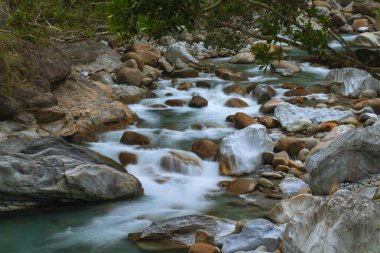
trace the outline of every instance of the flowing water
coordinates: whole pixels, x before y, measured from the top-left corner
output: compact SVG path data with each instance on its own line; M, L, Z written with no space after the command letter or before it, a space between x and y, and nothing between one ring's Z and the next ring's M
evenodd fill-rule
M252 115L259 115L259 105L250 95L242 96L235 94L226 95L222 90L235 83L221 80L210 74L203 74L198 78L179 80L193 82L204 80L212 83L212 89L194 88L188 91L179 91L171 86L171 81L163 80L158 83L157 98L147 99L129 107L139 115L139 124L127 128L145 135L151 140L152 148L142 148L120 144L119 140L124 130L109 132L101 135L99 142L89 144L90 148L116 160L120 152L132 152L138 156L138 165L128 165L127 170L141 181L145 190L145 195L138 199L120 202L78 206L57 210L31 213L0 218L0 252L14 253L75 252L85 252L140 253L147 252L136 247L126 238L129 233L139 231L148 226L154 221L190 214L210 214L221 217L237 219L261 217L265 213L254 205L248 208L237 204L242 199L225 195L217 186L218 182L229 178L218 176L218 163L209 161L201 161L201 170L193 166L189 166L184 173L171 173L163 171L160 165L160 159L174 150L182 152L188 156L195 157L189 152L192 142L201 139L208 139L218 141L235 129L230 124L225 122L226 117L239 111ZM307 63L301 63L302 72L296 77L284 78L279 75L260 72L257 65L230 65L226 59L218 59L211 61L218 66L222 66L247 73L250 77L248 82L238 83L244 87L252 83L281 84L285 82L297 83L306 86L312 86L320 83L328 72L325 68L312 67ZM200 95L209 101L208 107L200 109L185 107L154 108L148 105L165 103L167 92L174 95L169 99L189 100L194 93ZM248 103L248 108L228 108L223 105L231 97L238 97ZM296 59L301 56L300 51L291 51L287 54ZM191 125L195 123L203 125L202 130L192 130ZM261 199L263 205L272 206L274 201ZM283 89L277 89L279 96L283 93Z

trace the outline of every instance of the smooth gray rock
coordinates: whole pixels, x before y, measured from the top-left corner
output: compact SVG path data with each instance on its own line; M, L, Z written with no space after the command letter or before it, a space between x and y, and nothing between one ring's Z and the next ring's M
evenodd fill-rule
M97 153L82 147L72 145L60 138L48 137L44 138L27 136L27 139L20 141L26 146L14 150L17 152L4 152L0 153L0 196L2 196L0 202L14 200L34 201L42 203L63 202L100 201L122 199L139 196L143 193L141 183L133 176L127 173L121 165Z
M334 183L349 182L355 182L364 177L370 174L375 174L380 173L380 125L376 125L370 127L359 129L353 129L341 135L336 139L326 148L310 156L307 162L307 169L310 175L310 186L314 194L327 194Z
M284 195L288 197L291 197L296 195L300 189L307 188L309 188L309 185L302 180L294 177L288 177L281 181L281 182L279 185L279 187Z
M222 249L222 253L233 253L239 251L245 251L254 250L262 245L266 246L268 251L275 251L278 247L279 240L282 234L282 230L278 227L267 220L263 219L258 219L253 221L247 221L244 225L241 232L237 234L230 235L226 237L223 243Z
M211 216L201 215L189 215L169 219L153 223L141 232L129 234L129 238L137 242L138 245L143 248L150 248L152 244L160 244L160 249L168 249L188 247L195 243L195 235L198 230L204 230L215 236L215 241L217 245L221 245L224 237L234 232L236 222L227 219L223 219Z
M331 121L339 121L346 118L353 116L353 113L349 111L342 111L334 109L322 108L315 109L313 108L303 108L284 102L279 104L274 111L274 116L279 120L281 124L287 131L292 132L297 132L305 130L311 125L314 124Z
M192 56L188 51L186 47L186 43L184 42L177 42L169 47L165 55L165 57L171 64L175 64L177 59L180 59L182 62L187 63L192 63L197 64L200 62Z
M366 32L357 36L352 42L353 45L362 47L379 48L380 48L380 32Z
M322 85L331 89L336 93L341 95L348 96L358 96L361 92L365 90L372 89L379 93L380 91L380 81L372 77L371 74L363 70L358 69L354 68L344 68L342 69L334 69L329 72L324 81Z
M262 154L265 152L272 152L274 148L274 143L268 136L265 126L258 124L253 124L243 129L234 132L223 139L219 146L219 155L220 165L219 172L223 175L241 175L255 171L262 163Z
M351 192L344 190L339 190L333 195L322 201L313 208L308 208L299 214L293 217L288 224L283 235L281 246L282 253L339 253L343 252L352 253L363 252L374 253L379 252L380 246L380 233L376 228L380 225L379 204L366 198L360 197Z

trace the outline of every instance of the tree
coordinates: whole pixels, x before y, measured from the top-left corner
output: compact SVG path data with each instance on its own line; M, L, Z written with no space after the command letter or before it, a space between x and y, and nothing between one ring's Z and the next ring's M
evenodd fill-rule
M109 14L109 24L111 29L121 37L127 38L140 34L144 34L149 37L157 38L171 31L178 31L184 27L190 30L200 26L208 31L208 37L207 42L212 45L221 48L237 49L246 43L249 38L253 37L266 40L271 43L283 42L306 51L311 55L339 62L342 66L351 66L366 70L380 80L380 76L372 68L362 63L358 60L348 44L330 27L328 18L319 12L317 8L310 4L308 0L289 0L285 1L271 0L147 0L111 0L106 3ZM267 47L267 55L263 47L253 49L269 62L280 54L268 55L270 47ZM345 50L344 54L337 52L327 44L331 39L339 42Z

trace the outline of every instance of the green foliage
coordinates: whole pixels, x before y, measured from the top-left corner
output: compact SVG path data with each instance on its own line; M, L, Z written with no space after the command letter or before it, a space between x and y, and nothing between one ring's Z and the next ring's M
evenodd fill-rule
M178 31L184 26L189 29L193 28L193 26L198 16L200 8L204 2L204 0L109 0L106 5L107 13L109 13L108 22L110 29L120 37L123 38L129 38L138 35L144 34L154 38L158 38L166 34L171 31Z

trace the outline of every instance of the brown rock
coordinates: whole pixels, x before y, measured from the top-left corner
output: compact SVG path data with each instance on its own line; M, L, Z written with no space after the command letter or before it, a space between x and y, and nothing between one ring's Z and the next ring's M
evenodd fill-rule
M135 132L131 131L125 131L123 134L123 135L120 140L121 143L128 145L149 145L150 143L150 139L145 136Z
M192 145L191 150L196 154L203 159L211 159L215 157L217 153L218 145L215 143L209 140L201 140L197 141Z
M225 104L225 106L233 108L239 108L248 107L248 104L244 101L238 98L232 98L228 100Z
M116 78L116 83L121 84L126 84L131 85L138 86L142 84L144 78L144 74L138 69L132 68L122 67L118 72Z
M272 113L273 113L275 109L279 103L284 102L284 100L277 98L272 98L263 104L260 108L260 112L267 114Z
M216 247L209 244L203 243L196 243L190 247L188 253L220 253L220 250Z
M297 156L300 150L307 148L310 150L315 147L318 143L318 139L308 138L287 137L280 139L275 145L275 150L280 151L287 151L288 154L293 157Z
M330 196L334 194L336 191L340 189L340 184L338 183L334 183L331 187L329 193Z
M190 156L188 154L176 152L172 151L169 155L162 156L160 163L161 166L165 171L186 174L188 173L187 169L189 164L190 165L200 170L201 170L199 162L200 162L196 157Z
M331 9L331 5L324 1L313 1L313 5L317 7L324 7L328 9Z
M248 75L244 73L240 72L235 72L226 68L215 69L215 75L220 78L225 80L238 81L243 81L248 80Z
M139 67L137 61L134 59L130 59L126 61L122 64L122 67L133 68L139 69Z
M235 195L239 195L248 193L254 191L256 184L255 180L247 178L240 178L229 182L227 185L227 192L230 194Z
M289 160L289 156L287 152L285 151L284 151L274 154L274 157L272 163L273 166L276 167L280 165L288 165Z
M310 95L310 94L309 90L303 87L297 87L297 88L287 91L283 94L286 96L305 96Z
M196 231L195 239L195 243L205 243L210 245L215 246L215 239L213 235L207 231L201 229Z
M197 108L201 108L209 106L208 105L208 101L204 98L200 96L193 96L189 103L189 107Z
M298 154L297 158L301 161L304 161L302 162L306 161L306 159L308 155L310 152L310 150L305 148L303 149L301 149Z
M353 21L352 26L352 28L355 30L353 31L358 31L359 28L364 27L369 27L369 24L367 19L363 18L359 19L357 19Z
M290 159L288 162L288 166L295 168L296 168L301 171L306 172L306 167L302 164Z
M171 77L174 78L190 78L199 77L199 71L198 71L193 68L186 68L181 70L177 70L173 72L172 71Z
M338 124L334 122L324 122L320 124L317 129L317 132L331 132Z
M252 124L256 124L257 122L257 120L255 118L251 117L245 113L239 112L234 115L234 124L237 129L242 129Z
M129 52L133 52L138 54L142 57L143 61L144 64L149 65L154 67L157 65L158 61L161 57L160 51L152 46L151 45L143 44L135 44L129 47L128 47L126 51Z
M304 173L305 175L305 173L296 168L291 167L288 172L288 174L291 174L297 177L298 178L300 178Z
M224 92L227 94L238 94L242 96L243 96L246 94L246 90L245 87L239 86L234 85L236 86L231 86L224 89Z
M204 88L208 89L212 87L212 84L206 81L197 81L196 83L196 87L200 88Z
M271 189L275 188L273 183L267 179L263 178L259 178L257 182L258 185L264 188Z
M282 69L286 69L290 70L294 72L300 72L301 70L297 65L291 62L286 60L280 60L282 61L275 60L277 61L273 61L272 64L275 68Z
M127 62L129 60L133 59L137 63L139 71L143 71L144 63L144 61L141 55L134 52L129 52L125 54L124 54L121 59L123 62ZM126 66L124 67L128 67L130 66Z
M166 100L165 103L167 105L175 107L180 107L185 105L186 103L186 101L175 99L168 99L170 100Z
M137 156L135 154L127 152L123 152L119 154L119 158L120 162L123 166L126 166L130 164L137 164Z
M376 98L372 99L361 99L356 102L355 100L354 104L354 108L357 109L361 109L368 106L372 108L376 114L380 115L380 100L379 98Z
M34 116L38 123L46 123L58 120L66 117L66 115L65 111L63 111L61 107L55 106L56 107L47 108L43 108L40 110L36 112L34 112Z
M287 173L289 173L287 172L291 169L286 165L279 165L276 167L275 168L276 171L281 171Z
M193 86L193 84L189 82L183 82L185 83L180 83L177 88L179 90L190 90Z
M273 118L264 117L261 117L257 118L258 123L262 124L263 125L268 128L275 128L280 126L280 124L277 120Z

